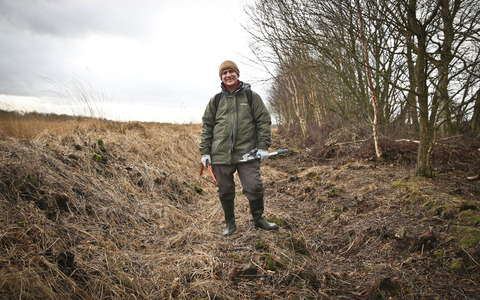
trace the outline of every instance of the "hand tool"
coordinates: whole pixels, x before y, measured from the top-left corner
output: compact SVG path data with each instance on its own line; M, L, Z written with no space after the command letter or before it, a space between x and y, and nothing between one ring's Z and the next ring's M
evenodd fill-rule
M213 171L209 163L207 162L206 164L214 181L215 185L219 186L218 185L218 184L213 172ZM200 174L201 176L203 173L204 165L202 163ZM210 180L206 179L207 181L211 182Z
M243 162L249 161L251 160L260 159L260 157L258 156L252 156L253 153L259 149L257 148L255 148L242 156L242 158L238 161ZM268 154L269 157L273 155L282 154L287 152L288 150L289 149L285 149L281 150L269 153Z

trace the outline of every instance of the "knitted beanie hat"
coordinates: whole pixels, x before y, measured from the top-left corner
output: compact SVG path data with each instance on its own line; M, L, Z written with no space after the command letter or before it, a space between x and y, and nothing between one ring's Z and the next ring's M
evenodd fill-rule
M239 77L240 75L240 74L239 70L237 66L233 61L227 60L220 65L219 70L219 74L220 78L222 78L222 74L224 70L228 69L232 69L236 72Z

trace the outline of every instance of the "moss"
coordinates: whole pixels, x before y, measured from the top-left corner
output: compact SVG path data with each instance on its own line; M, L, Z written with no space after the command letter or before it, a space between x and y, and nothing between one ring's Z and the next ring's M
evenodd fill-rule
M480 224L480 214L477 212L475 212L470 210L467 210L463 211L458 214L459 219L462 220L464 224L472 226L476 226L479 222Z
M104 144L102 139L98 139L97 142L98 146L101 151L106 152L106 149L104 148Z
M405 200L408 204L421 203L425 201L425 199L423 195L417 191L414 192L405 196Z
M203 195L206 194L208 193L204 190L204 189L199 186L195 184L192 184L196 193L199 194ZM157 184L156 180L159 178L155 179L155 184L156 182Z
M454 236L455 236L455 240L459 243L461 248L466 248L471 245L473 245L478 243L480 239L480 230L467 226L462 226L456 225L458 226L452 226L451 231Z
M275 271L276 269L275 262L272 257L269 253L264 253L261 258L265 261L265 264L264 269L266 270Z
M259 249L265 249L267 245L266 244L264 241L260 240L261 241L257 241L254 246L254 248L258 250Z
M92 156L92 159L97 162L106 163L107 159L105 156L100 155L96 153L95 152Z
M340 213L344 211L344 207L339 206L335 206L332 211L332 212L336 213Z
M402 187L411 188L412 188L413 190L414 186L402 180L398 181L391 182L393 183L391 184L395 187L400 188Z
M459 220L461 224L468 226L477 226L480 222L480 212L476 211L468 210L464 210L462 211L461 211L456 215Z
M457 259L453 259L449 268L449 270L453 271L460 272L462 271L464 266L462 258L455 258Z
M275 263L273 260L267 260L265 264L265 270L275 271L276 270Z
M274 258L270 253L264 253L261 258L261 259L265 261L264 269L266 270L275 271L278 269L285 269L285 264L279 260Z
M476 210L477 207L476 203L467 201L463 201L460 205L459 209L461 210L459 211L472 210Z
M441 262L443 258L444 254L444 250L443 249L439 249L435 251L434 254L435 261L437 261Z
M283 224L282 220L281 220L277 218L271 217L273 218L267 218L265 219L269 222L272 222L276 224L280 227L284 226L283 225Z
M430 217L434 216L438 216L442 214L446 209L446 207L444 206L433 206L428 212L427 210L426 216Z
M474 215L474 212L470 210L463 210L465 211L461 211L459 215L461 217L466 218L464 217L469 217Z

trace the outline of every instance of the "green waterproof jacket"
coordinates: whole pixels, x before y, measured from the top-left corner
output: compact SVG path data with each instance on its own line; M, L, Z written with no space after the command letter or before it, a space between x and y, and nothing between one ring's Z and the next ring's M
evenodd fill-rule
M252 91L252 104L250 108L245 91L251 88L249 84L241 82L239 86L232 94L222 85L222 91L218 109L215 106L215 97L211 98L204 112L200 148L201 154L210 154L212 160L211 164L237 164L244 154L255 148L263 149L267 150L271 144L271 117L260 96L256 93Z

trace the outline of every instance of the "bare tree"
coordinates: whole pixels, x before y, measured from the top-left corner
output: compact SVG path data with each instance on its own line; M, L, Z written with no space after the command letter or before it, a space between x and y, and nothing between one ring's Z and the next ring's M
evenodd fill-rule
M469 124L472 131L478 131L480 78L479 74L480 50L479 24L480 6L475 0L385 0L375 1L307 0L258 0L246 9L252 23L248 29L252 36L252 49L258 61L273 76L270 103L282 121L290 126L300 126L304 136L308 136L308 125L321 124L332 115L342 119L344 123L369 124L385 128L392 122L411 131L405 132L420 140L416 171L417 175L432 176L433 170L431 158L438 132L448 136L462 129L462 124ZM379 135L380 129L375 129L375 140Z

